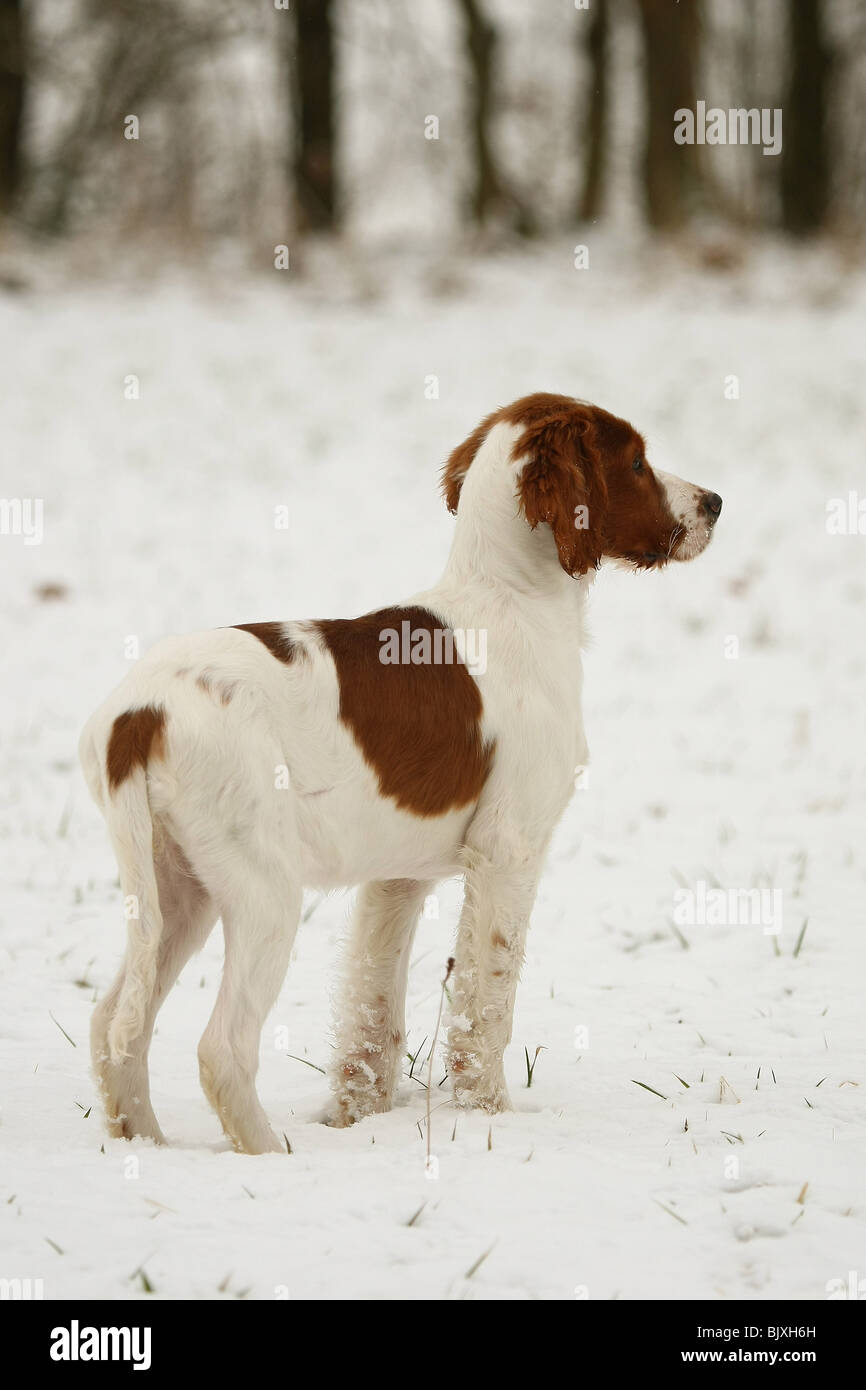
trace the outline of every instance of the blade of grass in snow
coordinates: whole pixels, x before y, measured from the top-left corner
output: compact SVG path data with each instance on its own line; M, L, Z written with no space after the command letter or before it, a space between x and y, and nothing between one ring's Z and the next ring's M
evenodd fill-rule
M659 1092L647 1084L632 1078L632 1082L655 1095L664 1100L668 1100L668 1097Z
M300 1062L323 1075L327 1075L325 1068L317 1065L304 1058L291 1054L284 1054L290 1059Z
M447 984L455 965L454 957L449 957L447 962L445 975L442 981L440 994L439 1005L433 1039L429 1056L428 1077L426 1104L427 1137L426 1160L429 1169L431 1161L431 1096L433 1057L437 1043L443 1010L443 1006L447 991Z
M689 1223L677 1213L660 1201L654 1198L654 1200L658 1206L674 1218L679 1223L687 1226Z
M529 1058L528 1049L524 1046L525 1059L527 1074L527 1089L531 1087L535 1068L540 1052L545 1049L540 1045L536 1047L534 1056L531 1064Z
M471 1279L480 1267L483 1262L488 1258L495 1246L496 1242L494 1242L470 1267L464 1276L465 1279Z
M669 918L669 924L673 933L677 939L680 945L683 950L690 950L690 943L673 920Z
M77 1047L77 1045L58 1021L49 1009L49 1016L67 1040L73 1047Z
M427 1040L427 1034L413 1056L411 1053L407 1052L407 1057L410 1062L409 1078L414 1080L413 1076L414 1068Z

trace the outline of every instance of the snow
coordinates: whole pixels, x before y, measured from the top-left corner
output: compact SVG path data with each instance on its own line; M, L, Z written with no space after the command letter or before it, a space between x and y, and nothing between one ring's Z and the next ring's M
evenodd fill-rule
M44 498L44 543L3 534L4 893L0 942L4 1092L0 1136L0 1276L42 1278L46 1298L824 1299L828 1281L866 1270L863 864L863 536L827 534L826 502L863 486L865 279L833 262L770 246L727 274L702 273L688 256L591 243L591 271L574 270L572 246L430 269L401 265L385 289L380 266L313 265L306 285L282 274L39 287L2 302L4 496ZM223 950L219 928L185 972L162 1012L152 1054L152 1092L170 1148L107 1139L87 1066L91 1004L114 975L124 936L114 860L74 758L79 726L128 666L125 643L232 622L357 613L412 593L438 576L453 525L436 493L441 460L489 409L536 388L579 394L631 419L649 437L651 462L720 491L725 508L711 549L694 563L654 576L603 572L594 590L585 691L592 768L559 827L534 915L507 1069L516 1111L493 1118L453 1112L437 1058L431 1143L439 1178L425 1177L424 1085L405 1076L395 1110L342 1132L316 1122L327 1095L321 1068L329 1059L329 992L351 896L310 897L288 978L262 1037L259 1094L293 1153L252 1158L231 1153L197 1083L196 1045L215 998ZM461 894L449 883L419 933L409 985L409 1042L422 1080ZM778 938L755 925L672 926L677 890L700 883L781 890L784 919ZM530 1090L523 1060L541 1046ZM123 398L128 376L139 377L140 400ZM45 584L65 585L65 596L39 598Z

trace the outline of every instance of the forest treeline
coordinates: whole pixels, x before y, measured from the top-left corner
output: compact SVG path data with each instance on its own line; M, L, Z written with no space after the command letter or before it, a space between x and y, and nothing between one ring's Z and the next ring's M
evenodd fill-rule
M409 0L258 0L76 0L60 13L44 0L0 0L0 216L42 236L55 237L108 226L242 237L282 219L295 236L341 232L371 186L391 177L398 201L405 142L393 159L387 143L403 120L416 132L414 188L433 159L424 143L438 140L437 92L456 157L441 159L430 176L457 224L520 239L605 216L618 147L632 145L637 213L648 227L670 232L704 215L806 236L862 222L866 192L862 83L866 14L849 0L578 0L569 16L549 70L526 67L531 30L515 36L506 0L439 0L435 26L425 28ZM783 136L777 157L769 158L757 139L738 168L722 165L711 125L692 144L675 140L675 111L713 109L720 88L738 108L782 112ZM354 45L364 52L365 82L349 80ZM125 158L132 140L139 142L135 162Z

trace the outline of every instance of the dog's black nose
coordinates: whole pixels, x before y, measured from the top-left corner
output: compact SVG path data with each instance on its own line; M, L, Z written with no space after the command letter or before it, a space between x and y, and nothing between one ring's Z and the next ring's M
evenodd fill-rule
M705 493L702 500L702 504L706 512L714 520L718 518L722 508L722 499L717 493Z

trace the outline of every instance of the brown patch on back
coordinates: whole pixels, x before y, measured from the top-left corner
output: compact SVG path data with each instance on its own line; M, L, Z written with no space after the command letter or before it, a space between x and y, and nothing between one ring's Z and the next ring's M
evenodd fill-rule
M436 816L470 804L478 798L489 770L493 748L484 744L481 731L482 700L478 687L465 665L456 656L451 663L383 663L380 659L384 631L393 630L402 635L402 623L409 622L411 635L424 630L432 635L449 631L433 613L421 607L393 607L350 620L326 620L315 623L335 663L340 691L340 718L351 731L368 765L376 773L381 793L394 799L399 807L420 816Z
M234 625L236 629L246 631L260 640L277 659L287 664L293 661L301 648L284 634L284 624L277 622L261 622Z
M164 708L155 706L145 706L138 709L126 711L115 719L107 747L106 766L109 788L113 792L138 768L146 769L150 757L164 757L164 733L166 718Z

